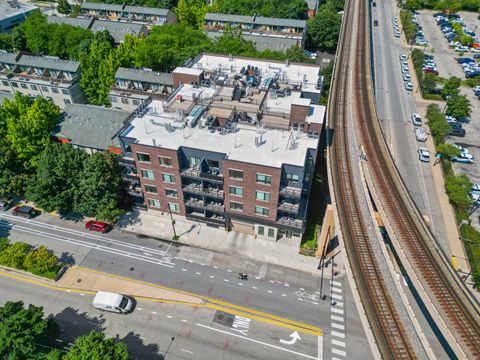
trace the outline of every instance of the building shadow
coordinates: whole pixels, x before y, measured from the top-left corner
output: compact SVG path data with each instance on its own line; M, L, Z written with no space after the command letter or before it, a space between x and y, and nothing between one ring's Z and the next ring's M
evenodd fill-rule
M130 226L131 227L142 224L142 222L139 211L137 210L127 211L124 215L122 215L116 225L117 229L124 230L122 229L128 230Z
M129 332L124 338L120 338L119 340L127 345L130 353L134 359L138 359L161 360L163 355L159 354L159 349L157 344L144 344L139 334L134 334L133 332Z

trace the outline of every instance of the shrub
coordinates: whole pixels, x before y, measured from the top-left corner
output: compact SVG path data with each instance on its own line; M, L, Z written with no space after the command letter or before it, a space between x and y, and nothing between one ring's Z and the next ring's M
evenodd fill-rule
M26 257L24 261L24 268L25 270L37 275L49 275L45 277L54 277L60 268L59 264L58 259L52 252L42 245L38 248L29 252Z
M467 254L470 264L472 272L472 276L477 290L480 290L480 234L473 226L464 224L461 228L461 235L464 239L469 240L464 242Z
M16 243L7 245L0 254L0 264L10 267L22 270L24 269L24 261L26 257L29 250L29 245L25 243L21 242Z

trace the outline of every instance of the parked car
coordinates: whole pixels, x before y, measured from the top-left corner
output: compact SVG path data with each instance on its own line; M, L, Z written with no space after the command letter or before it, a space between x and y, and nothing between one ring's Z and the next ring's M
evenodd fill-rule
M400 57L400 61L407 61L408 58L407 55L403 54L400 54L399 59Z
M466 132L465 129L461 128L452 128L452 132L450 134L451 136L464 137L465 137Z
M6 197L0 198L0 209L1 211L5 211L9 209L10 208L12 204L11 199L12 198L8 196Z
M419 147L421 148L418 148L419 160L423 162L429 162L430 158L430 153L428 149L423 147Z
M374 26L378 26L378 20L374 20L373 23Z
M405 81L404 84L406 90L408 91L412 91L413 89L413 84L409 81Z
M412 123L416 126L421 126L422 124L422 119L420 115L416 113L412 113L411 117L412 121Z
M402 73L402 77L404 81L411 81L411 79L410 74L406 73Z
M103 233L105 233L111 230L111 225L107 223L99 221L91 220L90 220L86 223L85 228L90 231L95 231Z
M461 153L465 153L468 154L469 152L469 150L465 148L460 145L456 144L451 144L455 147L460 150Z
M456 162L469 164L473 164L474 160L474 156L472 154L466 153L462 153L458 156L455 156L450 158L450 160Z
M30 206L24 205L20 206L18 206L13 209L12 214L15 216L19 216L24 217L29 219L36 216L39 212L37 210Z
M427 140L427 135L425 129L422 127L418 127L416 128L415 129L415 136L417 141L424 142Z
M473 63L476 61L474 59L470 58L459 58L458 60L457 58L457 62L460 64L464 64Z

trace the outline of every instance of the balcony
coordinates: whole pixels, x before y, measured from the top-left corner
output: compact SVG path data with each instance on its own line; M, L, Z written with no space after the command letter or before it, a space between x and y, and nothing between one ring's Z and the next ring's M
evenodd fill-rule
M287 186L280 189L279 194L282 196L294 198L300 198L302 194L302 190L301 189L288 186Z
M276 223L280 225L292 227L292 228L303 229L304 222L302 220L298 219L293 219L289 217L282 217L278 219L277 219Z
M185 206L187 207L205 210L211 211L219 213L223 213L224 211L224 207L222 203L218 202L205 202L201 200L193 198L185 201Z
M292 213L298 213L299 209L299 204L295 204L287 202L283 202L279 204L277 208L280 212L281 211Z
M215 198L222 199L224 198L224 191L217 188L205 188L200 185L197 185L191 184L186 186L182 188L182 190L187 193L199 194L200 195L207 196Z
M222 216L216 216L214 215L210 217L208 217L200 213L187 213L185 216L187 219L204 223L211 224L219 226L225 226L225 218Z
M189 168L181 172L181 176L197 179L199 179L217 182L222 182L223 184L223 175L219 174L201 172L201 170L196 168Z
M145 89L145 90L141 89L129 88L121 87L117 85L112 86L112 92L116 92L115 93L114 95L125 96L140 95L138 96L148 96L155 100L165 100L171 94L167 93L164 93L160 90Z

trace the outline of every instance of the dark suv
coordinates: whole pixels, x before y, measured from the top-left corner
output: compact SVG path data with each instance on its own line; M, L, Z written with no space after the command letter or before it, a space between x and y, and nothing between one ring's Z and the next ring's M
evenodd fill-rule
M13 209L12 214L16 216L19 216L24 217L29 219L37 215L37 210L30 206L22 205L24 206L18 206Z
M12 204L11 202L11 198L7 196L7 197L0 198L0 209L1 211L5 211L9 209L10 208Z

